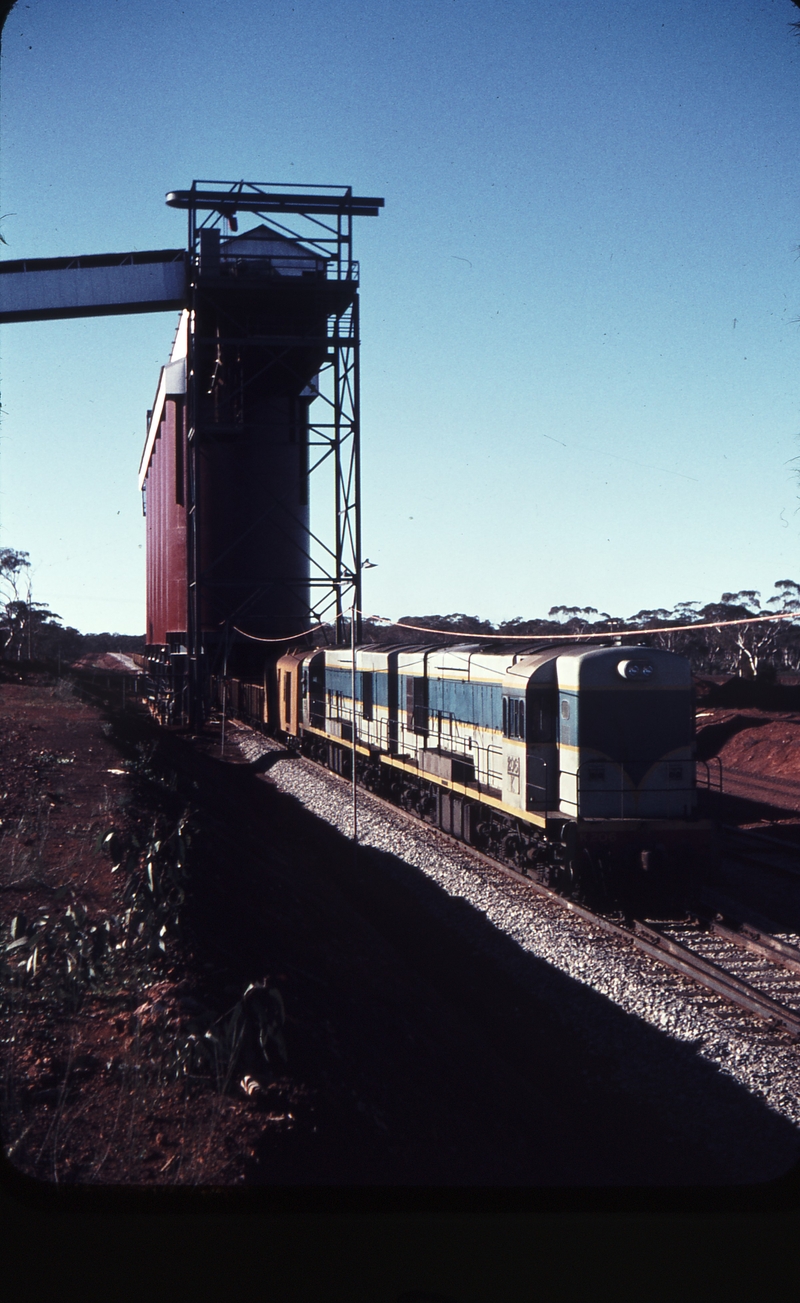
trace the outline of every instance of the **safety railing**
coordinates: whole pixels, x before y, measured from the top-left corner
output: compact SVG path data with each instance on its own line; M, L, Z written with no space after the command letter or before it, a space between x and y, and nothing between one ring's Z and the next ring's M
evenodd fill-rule
M696 777L697 785L705 790L723 792L723 765L720 757L716 756L706 760L696 760ZM712 776L712 766L716 767L716 783Z
M689 760L661 762L661 769L667 773L667 782L656 784L648 782L645 787L635 787L627 777L624 763L589 761L583 763L574 774L563 770L559 774L559 790L562 777L571 777L575 779L575 804L580 815L586 812L589 796L612 797L617 807L610 817L629 818L643 817L640 806L651 798L668 795L679 797L695 791L694 762Z
M228 254L223 250L216 264L206 264L206 273L226 277L250 276L269 277L289 277L329 281L342 280L359 283L359 262L355 260L340 260L336 258L321 258L310 251L294 255L286 253ZM201 276L204 270L201 263Z

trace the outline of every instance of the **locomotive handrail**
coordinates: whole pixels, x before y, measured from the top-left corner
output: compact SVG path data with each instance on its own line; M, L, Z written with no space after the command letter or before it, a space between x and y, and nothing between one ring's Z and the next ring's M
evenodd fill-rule
M684 782L657 786L648 785L645 789L636 788L630 780L625 784L625 763L606 760L584 760L575 771L559 770L559 779L564 775L574 778L576 782L576 791L575 802L579 815L583 813L582 799L587 781L583 771L592 766L602 766L614 770L619 776L619 786L615 786L603 779L601 785L589 789L599 795L619 795L620 801L619 818L625 818L626 796L637 799L657 795L684 793L692 790L695 785L690 780L688 786ZM663 760L655 762L662 766L676 765L689 766L694 762L690 760ZM626 817L642 817L635 814Z
M705 790L711 791L716 790L721 794L723 791L723 765L720 756L709 757L709 760L701 759L696 760L696 766L704 765L706 780L704 786ZM718 786L712 786L710 763L716 762L718 769ZM699 781L699 775L696 769L696 780Z

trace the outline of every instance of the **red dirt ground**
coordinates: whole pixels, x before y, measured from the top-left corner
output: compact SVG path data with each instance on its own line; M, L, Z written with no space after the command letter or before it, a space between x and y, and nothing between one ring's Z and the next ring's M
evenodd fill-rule
M770 712L754 708L738 709L718 709L707 712L701 709L698 713L698 749L706 753L719 755L723 762L724 769L763 777L789 779L800 784L800 712ZM713 736L714 750L709 752L709 743Z
M134 1011L161 978L170 987L179 975L172 963L172 946L155 956L125 938L117 920L124 914L125 877L99 841L114 827L121 837L145 833L161 813L154 802L137 798L117 747L110 742L98 710L74 697L67 682L55 686L43 676L33 676L25 683L2 685L0 889L7 932L14 918L25 918L29 927L46 915L49 923L68 909L85 910L92 926L111 925L111 936L127 944L108 966L104 980L82 988L63 980L64 958L39 953L36 975L25 971L33 949L22 945L23 959L6 957L6 978L26 984L11 987L3 1012L4 1056L3 1125L7 1153L22 1170L51 1179L148 1182L168 1179L230 1181L241 1174L242 1155L264 1130L245 1100L188 1090L185 1081L161 1081L155 1093L147 1080L147 1019L136 1019ZM185 1143L187 1109L192 1109L192 1144ZM230 1135L235 1134L236 1164L230 1167ZM61 960L58 977L50 971Z
M700 704L697 716L697 757L708 762L712 783L716 785L720 772L714 757L720 760L723 791L731 797L744 798L763 807L760 811L743 806L737 821L746 826L778 822L787 829L800 819L800 711L769 711L755 707L710 709ZM702 765L698 767L699 782L703 779Z

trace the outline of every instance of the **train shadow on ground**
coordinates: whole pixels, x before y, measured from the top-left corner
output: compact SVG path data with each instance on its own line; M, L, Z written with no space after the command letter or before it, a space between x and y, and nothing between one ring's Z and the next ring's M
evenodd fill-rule
M678 1040L527 950L477 909L392 852L359 847L248 766L229 766L201 754L180 737L150 729L158 744L151 762L174 774L198 807L201 833L184 919L196 963L222 991L271 975L282 989L287 1011L285 1077L295 1088L295 1128L275 1134L268 1125L247 1177L251 1184L464 1188L730 1186L771 1181L790 1170L800 1154L800 1131L703 1054L704 1043L720 1059L737 1053L724 1025L739 1015L723 1010L710 1030L698 1019L696 1040ZM576 920L564 920L576 964L597 947ZM523 925L525 903L513 892L508 906L511 925ZM663 999L674 1008L681 1000L674 988Z
M735 1010L722 1016L715 1046L710 1043L715 1032L680 1041L525 948L462 897L450 895L422 871L385 852L362 849L366 868L392 882L392 910L397 909L399 894L413 898L415 917L424 916L439 950L435 967L429 961L426 976L467 1015L474 1008L483 1037L490 1012L475 997L475 986L502 989L503 1012L493 1014L496 1027L504 1026L501 1054L515 1065L517 1081L529 1083L528 1104L534 1106L535 1123L516 1121L517 1144L531 1143L552 1122L562 1120L564 1106L584 1154L594 1151L585 1179L603 1184L652 1184L759 1181L783 1173L798 1160L800 1141L798 1131L702 1054L705 1043L727 1056L725 1018L736 1018ZM574 941L573 959L580 967L582 944L591 952L597 942L584 942L581 923L563 920ZM471 970L469 982L455 977L459 960L444 955L451 947ZM543 1027L551 1049L542 1075ZM674 1006L675 993L665 995L664 1004ZM515 1094L510 1071L507 1076L509 1095Z
M706 884L736 901L739 922L748 922L769 931L800 932L800 826L797 822L797 811L728 793L700 792L699 814L731 830L743 825L759 824L762 831L785 846L785 852L768 841L764 843L742 841L742 852L755 851L756 859L738 860L726 850L726 842L722 843L721 862L707 874ZM777 873L757 859L759 849L782 856L797 855L797 873Z
M713 790L699 789L698 794L698 815L702 818L709 818L720 824L731 826L740 826L749 824L766 823L778 825L785 820L796 820L798 816L797 810L787 807L782 807L768 802L724 792Z

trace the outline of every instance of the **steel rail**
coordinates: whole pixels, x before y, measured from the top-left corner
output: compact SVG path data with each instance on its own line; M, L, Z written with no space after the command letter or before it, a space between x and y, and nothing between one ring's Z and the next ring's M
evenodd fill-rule
M712 920L707 929L713 934L737 946L794 972L800 973L800 949L761 931L743 922L737 929L733 929L716 920Z
M794 1035L800 1037L800 1015L764 994L750 984L670 938L656 928L637 921L634 925L638 944L655 958L685 974L700 984L762 1018L779 1024Z

